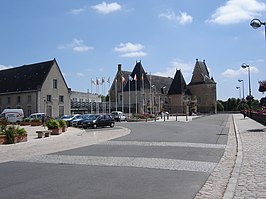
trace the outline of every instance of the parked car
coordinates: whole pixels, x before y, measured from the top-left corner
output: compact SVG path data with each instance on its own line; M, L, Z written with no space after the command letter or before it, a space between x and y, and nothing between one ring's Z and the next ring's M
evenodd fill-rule
M80 117L80 114L76 114L74 115L70 116L72 117L62 118L65 122L66 120L67 126L71 126L72 121L77 118Z
M90 115L92 114L84 114L79 116L71 122L72 126L77 127L82 127L82 125L83 121L88 120Z
M46 113L34 113L29 116L27 117L31 120L30 121L32 120L39 119L43 121L44 121L45 117L46 117L45 114Z
M92 128L103 127L107 126L114 127L115 121L110 115L99 115L95 114L97 115L90 115L88 119L89 120L84 120L82 124L83 128L87 128L90 127Z
M124 116L123 112L119 111L113 111L112 110L111 115L115 121L119 122L122 121L126 121L127 119L125 115Z

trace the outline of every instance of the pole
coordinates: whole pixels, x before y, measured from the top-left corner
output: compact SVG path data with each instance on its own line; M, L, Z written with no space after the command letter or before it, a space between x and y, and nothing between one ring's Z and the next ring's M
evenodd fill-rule
M138 113L137 106L138 108L137 97L137 80L135 80L135 93L136 107L136 115Z
M117 78L115 81L115 93L116 107L116 112L117 110Z
M130 74L129 76L129 82L128 80L129 84L129 118L131 114L131 108L130 95L130 81L131 83Z
M123 77L121 83L122 97L122 111L124 114L124 106L123 93Z
M242 84L243 92L243 100L245 98L244 95L245 97L244 92L244 80L242 80Z
M143 106L142 104L143 110L143 115L145 111L144 110L144 103L145 99L144 94L144 75L142 72L142 89L143 93L142 91L143 97L143 101L142 99L143 102Z
M109 116L111 112L111 103L110 90L110 77L108 78L109 88Z
M151 103L152 99L151 90L152 86L151 79L151 71L150 73L150 106L149 104L150 108L150 112L152 115Z
M250 67L249 65L248 69L249 83L249 96L251 96L251 87L250 74Z

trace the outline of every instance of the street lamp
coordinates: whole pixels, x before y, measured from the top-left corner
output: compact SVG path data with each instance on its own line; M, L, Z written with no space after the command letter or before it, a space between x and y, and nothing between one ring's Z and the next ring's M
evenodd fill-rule
M240 80L239 78L238 82L242 82L243 94L243 98L244 100L244 95L245 97L244 92L244 80Z
M241 90L239 86L238 86L235 88L239 90L239 99L241 99Z
M240 66L244 69L247 68L248 68L248 72L249 86L249 96L251 96L251 89L250 76L250 66L248 64L244 63Z
M152 99L152 110L155 115L155 99L156 95L155 97L156 91L156 86L154 85L150 86L154 89Z
M252 27L252 28L256 29L262 26L263 24L265 27L265 42L266 40L266 24L265 26L266 23L265 22L261 22L259 19L255 18L256 19L252 19L250 23L250 24Z

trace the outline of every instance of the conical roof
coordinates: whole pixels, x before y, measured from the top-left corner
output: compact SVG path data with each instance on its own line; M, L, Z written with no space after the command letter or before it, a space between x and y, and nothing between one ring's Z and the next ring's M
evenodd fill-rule
M182 94L183 93L187 90L187 86L184 78L181 72L181 70L177 70L175 74L174 78L170 87L169 92L168 90L168 95Z

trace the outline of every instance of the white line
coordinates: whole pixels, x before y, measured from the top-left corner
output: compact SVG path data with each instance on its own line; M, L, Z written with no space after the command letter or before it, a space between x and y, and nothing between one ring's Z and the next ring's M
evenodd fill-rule
M103 166L126 167L131 167L144 168L157 169L170 170L181 171L185 171L204 172L211 173L215 167L217 163L210 162L192 161L181 160L173 159L153 158L131 157L114 157L92 156L77 156L55 155L42 155L40 156L36 156L29 158L19 160L24 162L39 163L63 164L83 165L96 166Z
M131 141L108 141L104 142L98 144L100 145L121 145L121 146L125 145L142 146L163 146L180 147L186 147L203 148L210 148L221 149L225 149L226 145L218 144L213 144L199 143L195 143L177 142L149 142Z

